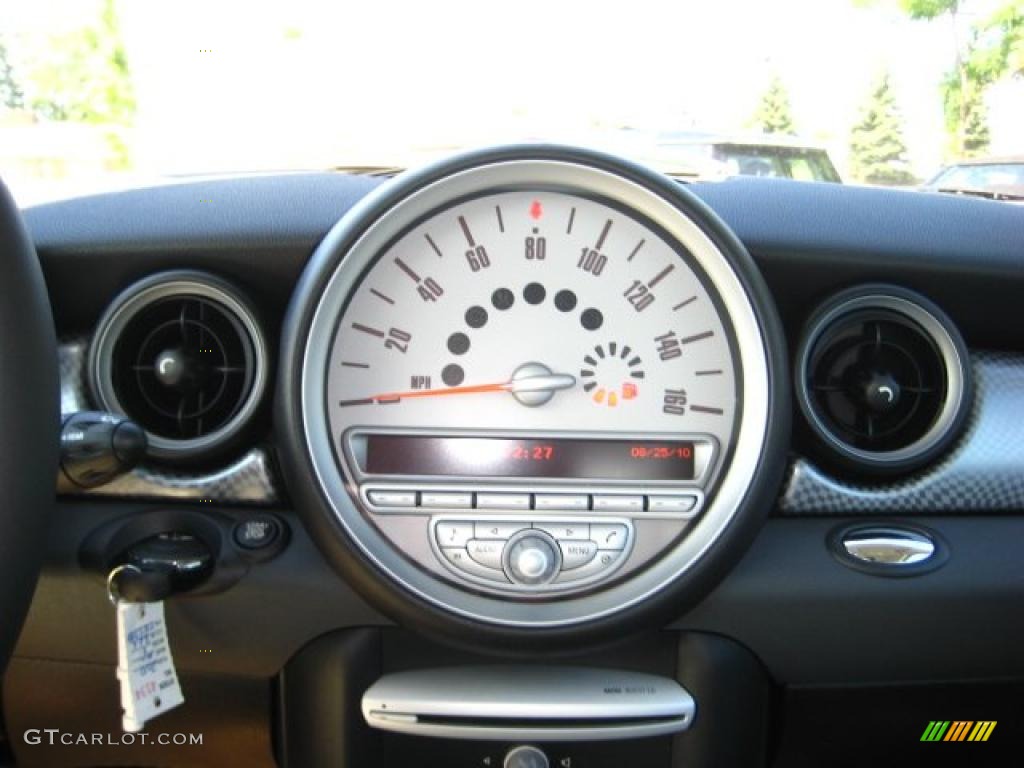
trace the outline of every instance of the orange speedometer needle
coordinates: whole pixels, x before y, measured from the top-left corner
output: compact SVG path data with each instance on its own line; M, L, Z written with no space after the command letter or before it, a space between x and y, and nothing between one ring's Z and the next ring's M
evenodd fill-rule
M387 402L410 398L417 398L454 395L461 395L508 391L508 383L492 383L484 384L409 391L378 394L371 398L376 402Z
M356 400L341 401L341 405L378 404L396 403L403 399L504 392L516 394L535 393L551 393L573 387L576 383L575 377L567 374L540 373L532 374L532 370L538 370L540 366L531 369L531 375L518 375L505 382L441 388L382 393Z

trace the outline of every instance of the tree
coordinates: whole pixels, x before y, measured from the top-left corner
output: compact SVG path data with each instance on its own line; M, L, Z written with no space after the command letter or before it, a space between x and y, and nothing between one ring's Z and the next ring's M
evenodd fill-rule
M994 82L1005 76L1024 76L1024 0L1011 0L1006 5L999 8L985 20L975 25L971 49L966 64L968 71L987 83Z
M963 156L967 139L965 131L968 117L968 106L967 101L970 85L961 38L959 19L962 0L900 0L900 5L912 19L930 21L943 16L949 16L953 36L954 64L952 76L943 80L943 99L946 106L947 125L954 137L953 153Z
M36 115L50 120L92 123L104 126L106 139L111 151L107 164L115 168L129 166L129 153L121 128L130 124L136 106L126 54L121 38L114 0L104 0L98 22L51 39L47 59L31 73L32 91L31 108Z
M880 77L862 110L860 120L851 131L851 171L856 178L866 182L880 184L908 184L914 182L914 176L909 170L906 158L906 147L903 137L903 123L891 86L889 74L885 72Z
M953 140L953 152L960 157L978 154L986 150L989 142L984 92L989 85L1007 75L1024 75L1024 0L1009 0L984 21L973 24L966 37L960 27L960 16L965 0L899 0L902 8L913 19L932 20L942 16L949 16L953 34L954 64L952 71L943 81L942 90L947 126Z
M942 83L943 101L947 129L953 138L953 152L960 157L976 156L987 151L990 141L985 100L985 89L1009 72L1011 61L1008 48L1003 48L1004 36L999 44L995 44L985 35L983 27L979 26L972 29L965 47L962 62L962 74L958 72L949 72Z
M789 94L780 78L776 76L770 84L753 119L765 134L791 134L795 133L791 110Z
M13 65L11 64L5 44L0 39L0 104L10 109L22 109L25 105L24 93L15 77Z
M985 154L989 148L990 138L984 94L982 88L972 86L964 102L966 106L963 133L964 140L960 151L963 157L971 157ZM951 123L950 114L952 107L947 102L947 124Z
M135 103L127 61L113 0L105 0L98 24L81 28L51 41L50 49L52 53L44 64L32 73L36 94L32 102L33 111L43 117L54 120L72 120L92 123L125 124L134 113Z

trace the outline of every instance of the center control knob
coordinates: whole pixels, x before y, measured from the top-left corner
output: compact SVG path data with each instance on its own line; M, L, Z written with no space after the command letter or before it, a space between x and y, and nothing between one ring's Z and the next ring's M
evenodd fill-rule
M514 748L508 752L503 763L503 768L549 768L549 761L544 752L537 748L532 746L520 746Z
M534 530L526 530L512 537L507 544L503 553L503 564L507 575L514 583L529 586L541 585L550 581L559 573L561 564L561 554L557 543L546 533Z

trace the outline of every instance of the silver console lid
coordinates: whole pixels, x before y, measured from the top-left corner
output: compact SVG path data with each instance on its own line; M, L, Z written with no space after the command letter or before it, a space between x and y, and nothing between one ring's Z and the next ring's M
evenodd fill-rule
M385 675L370 687L362 698L362 712L371 727L414 735L476 740L581 741L624 739L670 734L688 729L695 715L695 702L691 695L673 679L626 671L560 666L497 665L416 670Z

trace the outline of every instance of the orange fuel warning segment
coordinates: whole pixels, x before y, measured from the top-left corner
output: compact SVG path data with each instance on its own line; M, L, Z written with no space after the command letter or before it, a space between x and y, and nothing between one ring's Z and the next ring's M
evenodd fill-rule
M616 407L619 403L620 397L622 401L635 399L638 394L638 389L636 385L631 382L624 382L620 391L613 389L607 390L603 387L596 390L592 396L594 402L601 404L606 402L609 407Z

